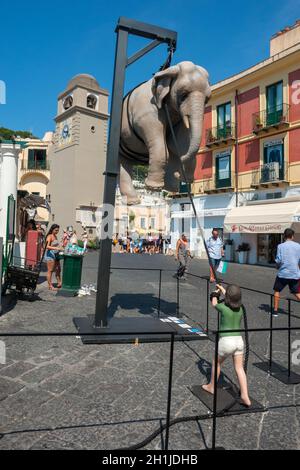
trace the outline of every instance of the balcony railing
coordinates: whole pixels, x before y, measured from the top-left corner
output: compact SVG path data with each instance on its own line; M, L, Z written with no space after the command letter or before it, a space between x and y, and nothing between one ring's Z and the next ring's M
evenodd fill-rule
M235 140L235 125L230 123L223 127L216 127L208 129L206 133L206 146L210 147L215 145L217 146L222 144L223 143L227 143Z
M21 170L26 172L33 171L49 171L50 169L50 165L49 161L34 161L22 160L21 163Z
M284 182L288 183L289 178L288 177L288 165L284 163L282 165L278 162L272 162L263 165L257 170L253 172L252 181L252 186L255 187L273 185L277 185Z
M233 189L231 178L230 179L222 180L215 178L216 179L211 179L203 181L202 186L202 190L204 193L229 191Z
M257 134L262 131L267 132L270 128L274 128L285 127L289 125L289 105L284 103L276 106L276 107L261 111L253 114L253 133Z

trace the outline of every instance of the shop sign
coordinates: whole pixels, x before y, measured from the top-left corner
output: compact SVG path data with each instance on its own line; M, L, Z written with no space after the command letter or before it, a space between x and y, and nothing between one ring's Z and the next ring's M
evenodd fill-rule
M282 233L286 228L290 227L290 224L279 224L273 223L275 224L234 224L225 226L226 231L228 231L232 233Z

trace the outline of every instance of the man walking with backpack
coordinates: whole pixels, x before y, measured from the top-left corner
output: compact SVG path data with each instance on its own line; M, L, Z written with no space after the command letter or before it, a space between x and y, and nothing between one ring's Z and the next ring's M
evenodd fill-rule
M278 272L274 286L274 307L273 312L270 313L277 317L280 298L280 292L287 286L289 285L290 293L294 295L298 301L300 298L299 287L300 271L299 267L300 261L300 244L295 242L294 239L295 232L291 229L286 229L284 233L284 242L278 245L277 250L277 255L275 261L277 265Z

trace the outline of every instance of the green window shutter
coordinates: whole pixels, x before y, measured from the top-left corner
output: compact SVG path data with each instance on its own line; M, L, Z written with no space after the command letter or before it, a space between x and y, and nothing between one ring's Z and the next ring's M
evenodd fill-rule
M34 169L35 167L34 150L35 149L29 149L28 152L28 169Z

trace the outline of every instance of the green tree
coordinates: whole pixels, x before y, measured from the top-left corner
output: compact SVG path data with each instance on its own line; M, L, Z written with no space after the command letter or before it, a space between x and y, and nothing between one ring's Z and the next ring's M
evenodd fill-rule
M33 135L30 131L14 130L8 128L2 127L0 127L0 140L12 140L12 137L19 137L24 139L29 138L37 138L37 137Z
M143 182L144 182L147 176L148 172L148 167L143 165L135 165L133 168L133 179L136 180Z

